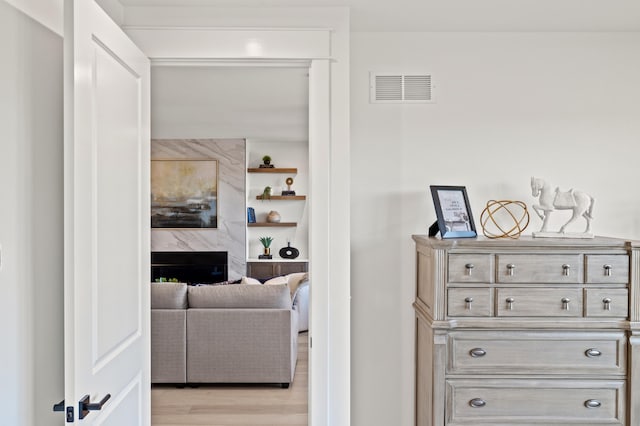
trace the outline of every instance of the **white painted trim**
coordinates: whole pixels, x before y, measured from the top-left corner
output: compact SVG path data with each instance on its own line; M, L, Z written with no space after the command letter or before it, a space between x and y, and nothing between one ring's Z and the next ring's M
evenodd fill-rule
M294 31L314 31L329 32L333 31L333 28L325 27L312 28L310 27L230 27L193 26L155 26L133 25L126 25L122 27L125 32L140 30L151 30L170 31L174 30L183 31L247 31L274 32L279 32L283 31L287 32Z
M225 59L193 58L188 59L178 58L165 58L151 61L151 66L156 67L160 66L177 67L185 66L190 67L209 67L213 66L218 67L226 66L233 67L266 67L289 68L310 68L310 60L306 59L286 58L260 59L229 58ZM332 60L329 58L310 58L313 59L327 59Z
M329 235L330 225L329 219L331 208L330 180L331 172L330 163L331 141L330 137L331 121L330 90L330 65L328 61L315 61L311 64L309 76L309 218L311 235L309 239L310 275L312 279L310 289L310 338L314 344L309 351L309 425L330 425L329 420L330 360L330 331L328 325L330 298L331 266L329 261L330 245Z
M310 339L313 343L310 353L309 426L341 426L350 424L350 263L349 214L348 181L350 177L349 148L349 110L348 99L349 77L349 39L348 28L336 37L330 30L316 31L273 29L252 30L248 32L237 29L218 28L219 31L177 31L160 27L148 28L144 30L127 30L132 38L153 61L204 59L212 60L208 65L223 66L225 61L249 61L248 65L261 66L259 60L280 61L284 58L310 61L310 118L309 122L310 182L309 214L310 220L310 265L313 281L310 305L311 321ZM244 45L250 36L266 41L269 47L261 56L248 55ZM339 52L336 63L330 57L334 52ZM348 13L341 22L348 27ZM222 64L215 65L213 60L222 60ZM209 36L204 44L201 38ZM181 40L174 38L179 32ZM224 37L209 37L213 34Z
M331 55L331 43L330 30L283 30L208 28L179 28L173 27L163 28L128 28L127 33L136 44L152 59L193 59L213 58L224 59L274 59L283 58L298 59L325 58Z

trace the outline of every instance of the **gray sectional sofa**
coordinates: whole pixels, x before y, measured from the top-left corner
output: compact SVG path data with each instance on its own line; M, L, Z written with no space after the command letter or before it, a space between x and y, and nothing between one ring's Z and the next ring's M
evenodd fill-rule
M278 383L287 388L294 376L297 359L298 311L293 307L291 294L288 284L266 285L248 285L244 284L209 286L190 286L180 283L151 283L151 383Z

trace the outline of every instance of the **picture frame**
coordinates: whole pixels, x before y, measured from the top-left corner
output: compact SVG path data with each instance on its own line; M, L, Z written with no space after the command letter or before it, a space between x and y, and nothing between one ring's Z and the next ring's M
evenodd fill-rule
M469 201L467 194L466 187L462 186L441 186L431 185L430 189L436 212L437 220L429 229L429 236L434 236L439 232L442 239L451 238L475 238L477 234Z
M219 167L218 160L209 158L197 159L151 159L151 227L155 229L160 228L192 228L205 229L218 228L218 173Z

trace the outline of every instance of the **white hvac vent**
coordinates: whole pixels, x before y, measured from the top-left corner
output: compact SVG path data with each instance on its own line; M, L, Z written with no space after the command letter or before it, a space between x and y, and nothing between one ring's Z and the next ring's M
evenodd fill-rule
M428 74L411 74L371 73L370 78L370 103L426 103L433 102L433 95L432 76Z

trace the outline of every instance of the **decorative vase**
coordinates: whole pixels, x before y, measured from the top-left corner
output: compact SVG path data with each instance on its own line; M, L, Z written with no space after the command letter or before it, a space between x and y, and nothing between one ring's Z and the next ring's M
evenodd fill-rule
M270 256L270 247L264 247L264 255L268 256L269 254Z
M277 211L271 210L267 216L267 222L272 223L278 223L281 221L281 217L279 213Z
M279 253L282 258L289 259L294 259L298 257L299 255L299 251L296 247L291 247L289 242L288 242L286 247L281 248L279 252Z

